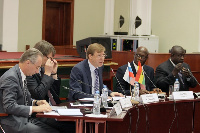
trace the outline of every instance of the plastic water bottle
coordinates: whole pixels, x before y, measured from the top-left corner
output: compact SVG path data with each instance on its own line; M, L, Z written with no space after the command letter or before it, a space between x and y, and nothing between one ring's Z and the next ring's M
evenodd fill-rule
M176 81L174 83L174 89L175 93L177 91L179 91L180 85L179 81L178 80L177 78Z
M104 108L108 107L107 101L108 95L108 90L106 85L105 84L102 90L102 96L101 94L102 98L102 101Z
M100 114L100 109L101 99L99 93L99 91L96 91L94 96L93 109L93 114L98 115Z
M135 92L134 97L137 102L138 100L139 102L139 83L137 82L135 82L134 87L134 94Z

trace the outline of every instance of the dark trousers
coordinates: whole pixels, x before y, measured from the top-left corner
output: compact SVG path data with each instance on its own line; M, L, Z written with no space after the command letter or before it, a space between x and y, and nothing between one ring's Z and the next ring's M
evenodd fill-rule
M41 118L37 117L39 118L33 118L36 119L56 129L61 133L74 133L76 132L75 128L76 130L76 126L75 122L71 121L57 121L53 118Z
M29 120L27 124L25 125L22 126L24 127L17 127L19 128L14 127L14 125L5 124L1 124L3 129L4 129L5 133L59 133L59 131L42 122L37 120L33 118L29 118ZM16 130L19 129L18 131Z

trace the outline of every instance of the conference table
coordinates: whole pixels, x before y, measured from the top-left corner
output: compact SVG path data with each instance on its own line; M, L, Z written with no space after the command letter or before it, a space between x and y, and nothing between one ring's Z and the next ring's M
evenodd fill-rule
M86 132L86 123L95 123L95 133L101 129L101 132L114 133L130 133L128 132L135 133L175 133L200 133L200 99L194 98L196 99L182 100L176 101L165 99L167 100L162 100L156 103L142 104L135 105L128 109L118 116L116 115L106 118L101 118L89 117L85 116L84 109L88 107L76 107L77 108L81 108L81 112L83 113L83 116L64 116L56 115L58 116L50 115L45 115L42 113L38 113L36 117L43 117L54 118L60 121L76 121L76 132L81 133L85 130L86 133L88 130ZM74 107L70 107L68 102L60 104L67 106L70 108L74 108ZM98 125L100 127L98 130Z

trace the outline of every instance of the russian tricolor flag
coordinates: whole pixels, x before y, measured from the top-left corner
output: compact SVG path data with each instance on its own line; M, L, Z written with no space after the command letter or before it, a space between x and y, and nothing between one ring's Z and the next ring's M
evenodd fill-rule
M135 81L135 78L131 67L129 62L128 61L128 66L126 70L123 78L124 80L132 85L134 85Z

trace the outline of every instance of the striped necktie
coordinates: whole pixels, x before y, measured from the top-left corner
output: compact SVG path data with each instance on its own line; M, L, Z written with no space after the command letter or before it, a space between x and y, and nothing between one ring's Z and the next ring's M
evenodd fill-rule
M98 91L99 91L99 75L97 67L94 71L95 73L95 84L94 88L95 92Z
M25 78L24 83L24 97L25 105L28 106L28 99L27 92L28 88L27 87L27 82Z

